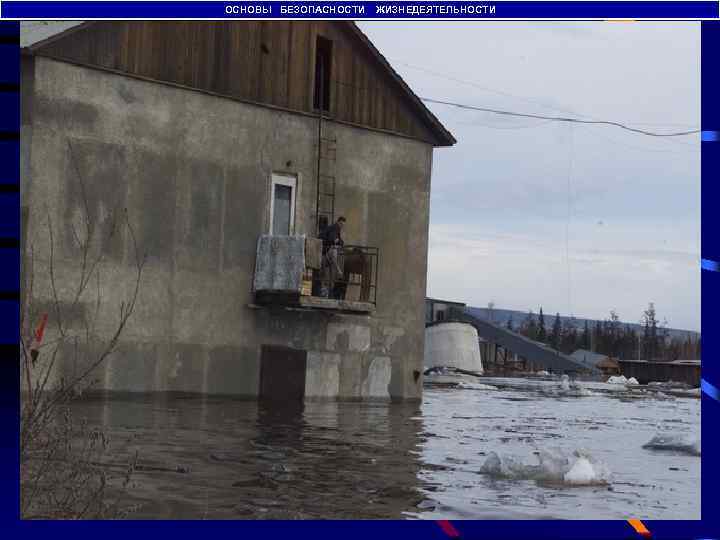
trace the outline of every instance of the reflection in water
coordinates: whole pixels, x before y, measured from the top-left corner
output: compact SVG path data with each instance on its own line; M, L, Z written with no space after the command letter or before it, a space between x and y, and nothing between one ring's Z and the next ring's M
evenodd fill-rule
M680 452L658 452L642 448L656 433L698 435L700 419L699 400L640 397L621 392L596 391L570 396L554 391L554 383L484 379L493 386L459 389L426 389L423 405L373 403L311 402L292 408L221 398L150 396L116 396L84 400L76 405L76 414L105 427L111 436L112 465L119 469L138 451L140 465L123 506L138 505L134 518L188 519L425 518L550 518L617 519L631 515L641 518L699 518L700 458ZM483 465L493 452L506 461L534 462L533 456L556 449L568 454L583 449L611 470L610 485L577 487L542 484L531 479L482 474Z
M202 398L169 398L165 396L115 397L106 400L84 401L78 405L78 411L92 423L103 424L110 433L114 463L126 462L137 450L139 457L139 469L135 474L126 505L139 505L133 518L208 519L402 518L405 512L414 511L423 497L418 490L420 413L418 405L313 402L290 408L224 399Z

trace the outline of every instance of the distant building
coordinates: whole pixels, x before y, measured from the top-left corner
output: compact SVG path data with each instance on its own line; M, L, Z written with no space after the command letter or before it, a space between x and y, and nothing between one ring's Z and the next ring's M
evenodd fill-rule
M605 376L616 375L620 373L619 364L617 360L603 354L582 349L578 349L569 356L588 366L598 368Z
M466 303L430 298L425 298L425 325L437 322L442 322L448 320L449 310L451 308L463 309L466 307Z

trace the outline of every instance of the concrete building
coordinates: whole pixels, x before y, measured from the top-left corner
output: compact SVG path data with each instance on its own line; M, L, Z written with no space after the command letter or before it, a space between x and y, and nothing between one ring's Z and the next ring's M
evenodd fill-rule
M426 298L425 303L425 323L428 325L437 322L447 321L449 317L449 310L452 308L463 310L466 306L466 304L461 302L442 300L433 298Z
M354 24L342 21L274 22L100 22L22 23L22 103L23 307L29 326L38 313L49 312L48 343L59 337L57 311L61 311L67 334L61 341L58 375L67 379L82 371L97 343L110 338L135 279L135 244L146 257L137 304L114 353L93 374L100 388L122 391L170 391L293 399L417 399L421 398L431 162L434 147L451 146L455 141ZM262 235L311 237L339 215L347 217L344 240L363 249L376 265L372 274L373 295L354 303L325 298L313 303L304 289L291 297L262 304L252 289ZM85 228L92 243L91 258L99 255L98 274L75 302L72 279L83 271L78 246ZM126 214L128 227L116 226ZM51 282L50 254L56 290Z
M425 359L424 366L426 370L436 367L452 368L474 373L480 375L484 374L477 330L470 324L459 322L439 322L426 327L425 334Z

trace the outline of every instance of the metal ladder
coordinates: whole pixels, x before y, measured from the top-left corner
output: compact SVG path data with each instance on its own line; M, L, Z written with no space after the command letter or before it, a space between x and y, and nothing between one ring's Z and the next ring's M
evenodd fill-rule
M333 137L324 136L323 131L322 120L318 130L317 188L317 233L320 234L324 227L331 225L334 221L335 217L335 191L336 185L335 170L335 166L337 146L337 139Z

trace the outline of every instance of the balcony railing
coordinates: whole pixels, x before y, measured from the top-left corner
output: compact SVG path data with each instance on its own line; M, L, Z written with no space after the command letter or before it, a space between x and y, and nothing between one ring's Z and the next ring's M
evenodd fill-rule
M258 245L254 284L256 303L345 311L370 312L375 309L377 302L377 289L379 262L379 249L375 247L352 245L324 247L319 240L300 237L287 237L264 235L258 241Z
M324 251L321 268L312 270L306 274L306 278L311 278L311 288L309 296L351 302L369 303L375 306L377 302L377 284L379 257L379 249L375 247L352 245L346 245L342 247L330 247Z

